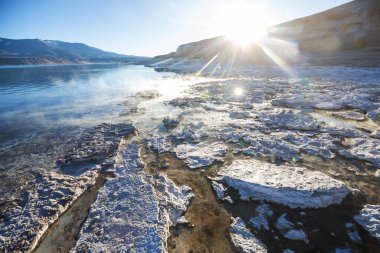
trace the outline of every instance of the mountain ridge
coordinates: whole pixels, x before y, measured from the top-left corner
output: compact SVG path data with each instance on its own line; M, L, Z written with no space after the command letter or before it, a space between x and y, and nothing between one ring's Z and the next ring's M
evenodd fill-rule
M149 57L136 56L132 55L126 55L109 52L81 43L73 42L75 43L56 40L26 39L14 39L0 38L0 65L12 65L35 64L62 63L76 63L99 62L137 62L149 59Z

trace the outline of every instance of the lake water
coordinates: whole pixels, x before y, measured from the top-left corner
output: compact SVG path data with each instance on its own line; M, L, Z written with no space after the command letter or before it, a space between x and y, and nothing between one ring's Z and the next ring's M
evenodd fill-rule
M126 107L121 103L138 91L155 89L164 96L169 96L175 91L180 91L181 84L185 83L172 73L162 73L156 72L152 69L141 66L114 64L93 64L91 65L62 65L15 67L6 67L0 68L0 145L33 133L42 132L53 127L74 125L78 126L91 125L103 122L109 122L118 121L120 112Z

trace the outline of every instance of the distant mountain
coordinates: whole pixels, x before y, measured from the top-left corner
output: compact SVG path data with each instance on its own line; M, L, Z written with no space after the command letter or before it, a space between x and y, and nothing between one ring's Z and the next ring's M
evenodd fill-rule
M0 65L38 64L49 63L72 63L95 62L108 62L112 61L123 62L137 62L148 59L148 57L141 57L129 55L123 55L104 51L94 47L91 47L82 43L72 43L53 40L25 39L17 39L19 40L12 39L0 38Z
M317 64L336 64L380 66L380 0L355 0L337 7L309 16L277 25L269 29L266 48L259 44L254 43L244 50L223 36L180 45L175 52L166 55L156 56L151 62L158 62L165 59L176 58L202 59L209 60L218 54L218 61L225 64L233 58L235 64L255 63L273 63L273 57L268 56L268 48L279 54L286 61L306 61ZM290 45L285 48L285 44Z

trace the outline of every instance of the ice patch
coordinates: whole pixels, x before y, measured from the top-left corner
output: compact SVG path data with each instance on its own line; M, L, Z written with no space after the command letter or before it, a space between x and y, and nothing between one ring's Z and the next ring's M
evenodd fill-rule
M342 182L332 178L318 171L311 171L302 167L292 167L283 165L279 166L270 163L253 160L235 160L230 166L222 168L218 173L228 185L239 191L241 199L246 200L252 199L269 201L286 205L292 208L319 208L328 206L332 204L339 204L350 191L348 187Z

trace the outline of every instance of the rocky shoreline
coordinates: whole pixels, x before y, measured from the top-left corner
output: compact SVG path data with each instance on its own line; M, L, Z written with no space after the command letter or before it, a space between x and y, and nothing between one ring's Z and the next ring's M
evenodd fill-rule
M144 99L128 98L124 115L135 123L102 124L83 131L54 156L55 170L31 169L21 181L27 182L16 192L1 197L0 230L0 252L40 252L37 246L43 244L47 237L45 233L79 197L94 186L101 172L109 175L97 189L97 194L88 211L88 215L80 229L72 252L124 252L130 250L145 252L220 252L221 244L227 251L256 252L375 252L380 250L379 188L380 142L378 135L380 124L380 87L378 83L379 69L374 68L318 67L306 66L290 69L292 75L276 67L236 68L227 74L211 65L198 75L212 75L214 79L205 79L191 86L186 95L165 101L159 100L156 92L148 91ZM161 68L178 72L194 72L202 63L198 62L193 65L183 64L156 64ZM59 252L52 241L43 248ZM142 101L152 101L145 110L140 110ZM146 125L146 115L154 115Z

